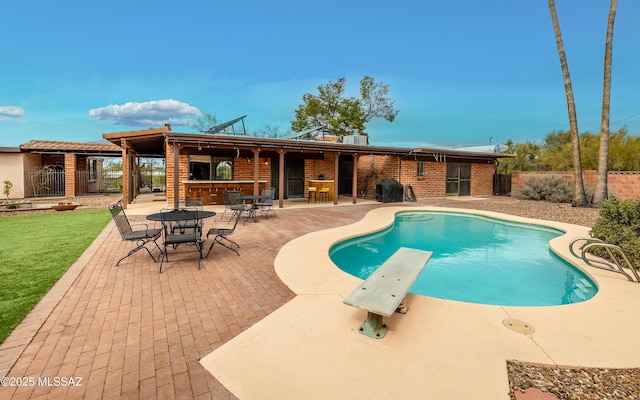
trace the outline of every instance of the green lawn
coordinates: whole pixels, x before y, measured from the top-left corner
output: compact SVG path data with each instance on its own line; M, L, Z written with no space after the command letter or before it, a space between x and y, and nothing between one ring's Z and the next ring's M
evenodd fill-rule
M89 210L21 216L0 217L0 344L10 333L102 231L112 218L107 210Z

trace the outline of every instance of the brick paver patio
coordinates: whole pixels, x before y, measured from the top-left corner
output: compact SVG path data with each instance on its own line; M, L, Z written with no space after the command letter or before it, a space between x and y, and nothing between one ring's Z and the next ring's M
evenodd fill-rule
M0 376L34 378L33 385L18 387L0 387L0 399L122 398L127 399L163 398L229 399L235 397L197 363L200 359L290 300L294 295L278 278L274 271L273 261L279 249L287 242L306 233L356 222L377 204L276 210L278 216L240 225L233 237L241 244L240 256L217 245L198 271L196 259L182 260L192 254L173 256L162 274L158 274L158 266L142 251L115 266L116 261L130 250L131 244L122 242L112 222L91 247L12 334L0 347ZM56 385L54 378L81 378L80 386ZM132 220L143 221L143 216L130 216ZM304 248L299 259L304 263ZM211 238L204 244L208 248Z

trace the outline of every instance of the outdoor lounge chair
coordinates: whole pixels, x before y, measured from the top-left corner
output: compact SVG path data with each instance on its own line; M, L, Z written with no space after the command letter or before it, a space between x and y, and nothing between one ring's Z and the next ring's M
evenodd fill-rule
M211 235L215 235L214 239L210 246L206 256L207 257L216 243L233 251L239 256L239 253L237 249L239 249L239 244L229 238L234 233L243 212L236 212L235 219L232 226L228 221L228 226L224 227L220 227L216 226L216 222L214 220L214 225L207 233L207 238ZM232 247L235 246L236 248Z
M123 241L127 241L136 242L136 247L123 257L116 263L116 267L123 260L142 249L146 250L154 261L154 262L158 262L146 246L146 243L153 242L158 249L161 250L156 241L161 234L161 229L157 228L149 228L147 224L134 224L134 226L139 225L144 227L144 229L133 230L132 226L123 210L122 204L118 202L109 206L112 217L119 231Z

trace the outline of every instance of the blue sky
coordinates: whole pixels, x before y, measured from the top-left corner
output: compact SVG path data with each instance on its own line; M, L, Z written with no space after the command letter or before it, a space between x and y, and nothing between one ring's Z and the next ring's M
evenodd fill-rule
M358 96L359 82L365 74L387 84L399 114L393 124L383 120L372 121L367 128L372 144L405 146L434 145L443 146L499 144L506 140L541 142L550 131L569 129L563 82L547 0L495 0L401 1L393 3L371 0L306 2L281 0L232 2L200 1L52 1L4 1L0 15L0 146L16 146L34 139L70 141L97 141L105 133L160 127L168 121L176 132L195 132L189 124L202 113L215 114L220 123L247 114L246 127L255 131L269 124L286 134L305 93L317 94L317 86L346 77L348 96ZM600 126L604 46L609 3L605 0L556 0L577 105L579 130L597 133ZM630 135L640 135L639 0L619 0L613 44L611 131L627 126Z

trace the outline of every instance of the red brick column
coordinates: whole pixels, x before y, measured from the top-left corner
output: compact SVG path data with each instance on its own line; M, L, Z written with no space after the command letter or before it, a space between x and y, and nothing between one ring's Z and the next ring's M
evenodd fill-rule
M64 158L65 168L65 196L70 197L76 197L76 182L77 160L77 156L74 154L65 154Z

